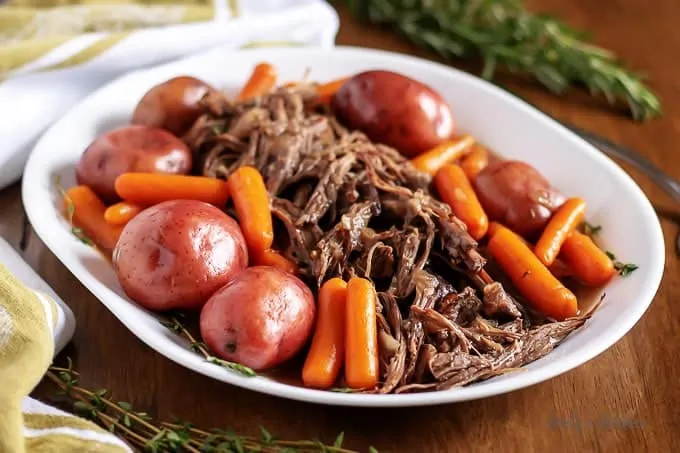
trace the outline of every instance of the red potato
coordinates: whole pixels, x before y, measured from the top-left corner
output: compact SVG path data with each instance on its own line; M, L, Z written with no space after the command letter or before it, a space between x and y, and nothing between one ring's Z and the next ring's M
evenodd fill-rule
M178 136L182 136L193 124L200 115L204 113L204 109L199 105L199 101L208 93L216 90L199 79L188 76L179 76L153 87L142 97L133 114L131 123L163 128Z
M454 122L452 113L446 101L433 89L417 81L393 72L381 70L374 70L361 73L352 77L343 84L333 97L331 105L335 114L348 127L360 130L374 141L388 145L398 150L407 157L413 157L434 147L453 136Z
M492 162L478 174L474 181L474 187L478 198L490 220L499 222L518 234L528 239L532 239L543 230L552 215L567 199L556 189L534 168L523 162L507 160L497 160Z
M202 309L200 319L200 329L203 340L214 353L225 360L236 362L257 370L265 370L281 364L296 355L306 344L312 332L316 313L315 302L311 291L301 280L290 274L268 266L255 266L247 269L213 295Z
M76 177L79 185L87 185L101 197L104 202L111 204L119 200L114 187L115 181L120 174L130 172L185 174L191 171L192 163L192 156L191 152L185 143L165 130L146 126L126 126L111 131L101 136L90 144L81 157L76 168Z
M152 311L164 311L174 309L198 310L214 292L227 283L248 266L248 256L245 240L236 221L217 208L204 202L189 200L175 200L161 203L145 209L125 225L113 253L113 265L121 285L128 296L139 304Z

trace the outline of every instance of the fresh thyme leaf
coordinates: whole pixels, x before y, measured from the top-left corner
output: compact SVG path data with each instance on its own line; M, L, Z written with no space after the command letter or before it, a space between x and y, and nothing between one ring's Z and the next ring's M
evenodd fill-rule
M121 401L120 401L117 403L119 407L120 407L126 411L132 411L132 407L130 403L129 402Z
M198 341L191 343L190 348L195 352L200 352L202 347L203 349L207 348L207 346L204 342Z
M344 440L344 432L341 432L334 441L333 446L337 448L341 448Z
M609 251L605 251L605 253L610 259L614 261L616 260L616 256L613 253Z
M261 434L263 443L267 445L271 445L273 441L273 437L270 432L263 427L260 427Z
M73 404L74 409L77 411L82 412L84 413L89 411L90 409L90 405L82 401L75 401Z
M369 449L369 453L379 453L377 449L376 449L372 446L370 446Z
M335 387L330 389L330 391L334 392L343 393L354 393L360 391L360 390L347 387Z
M584 234L591 237L591 238L597 235L602 230L602 226L600 225L593 225L588 222L584 221L582 225L582 230Z
M584 87L593 95L600 94L611 104L625 104L634 120L643 121L661 114L660 101L643 82L640 76L628 70L612 52L585 42L583 34L552 17L528 11L521 0L451 0L447 1L425 0L344 0L355 15L371 22L393 27L417 45L433 50L444 59L462 58L478 58L484 63L482 77L492 80L498 67L531 76L552 92L561 94L574 85Z
M207 360L208 362L219 365L225 368L233 370L247 377L252 377L257 376L256 372L250 368L240 364L232 362L225 361L214 356L210 356Z
M123 417L123 424L128 428L132 426L132 422L128 414L124 414Z
M630 274L639 268L636 264L632 263L623 263L618 261L614 263L614 265L615 269L619 272L620 276L625 277L629 276Z

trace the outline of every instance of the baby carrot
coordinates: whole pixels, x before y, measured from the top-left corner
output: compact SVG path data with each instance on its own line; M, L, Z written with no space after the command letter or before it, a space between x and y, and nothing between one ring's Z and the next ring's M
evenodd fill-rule
M261 265L274 267L284 272L287 272L296 275L298 274L298 268L294 263L275 250L271 249L266 250L254 253L253 260L257 265Z
M454 214L463 221L467 227L469 233L475 240L479 240L487 233L488 227L488 218L483 209L469 181L460 166L453 164L445 164L436 174L433 181L436 189L441 199L450 206Z
M590 237L574 230L568 237L561 248L560 258L565 261L576 278L578 280L586 286L597 287L601 286L608 282L615 274L614 262L594 243Z
M538 259L530 248L515 233L504 227L500 227L488 243L488 250L492 256L519 291L535 309L557 320L563 320L577 315L578 309L577 300L574 294L561 283Z
M338 91L347 80L347 78L342 78L327 83L318 85L316 89L318 96L318 103L329 103L334 94Z
M225 205L229 195L225 181L213 178L200 176L181 175L154 173L124 173L116 178L115 189L118 195L126 202L143 206L151 206L166 201L180 199L185 199L201 201L221 207Z
M474 144L472 149L461 161L460 165L470 181L474 181L477 175L488 165L489 159L489 154L486 148L478 144Z
M544 265L550 266L557 257L564 242L570 233L576 229L579 224L583 221L585 214L586 204L584 200L580 198L570 198L557 210L546 226L534 249L535 254Z
M228 177L227 183L241 227L243 231L249 250L253 253L261 252L270 248L273 242L273 226L268 193L262 177L258 170L252 167L245 166L238 169Z
M502 226L500 223L493 221L489 223L487 233L488 238L492 238L495 234Z
M277 78L277 71L270 63L258 63L254 69L249 79L238 96L238 100L244 100L256 97L264 94L271 90L275 86Z
M432 149L421 154L411 160L412 165L421 171L433 175L446 164L454 162L464 154L470 150L471 146L475 143L475 139L469 135L465 135L459 139L446 141Z
M63 199L65 212L74 230L82 239L89 240L108 257L110 257L122 230L121 226L112 226L106 223L104 216L106 207L93 191L88 186L76 186L65 191Z
M347 286L346 314L345 319L346 324L345 351L345 380L349 388L372 388L377 384L379 371L378 358L378 347L376 302L377 296L371 282L364 278L352 277Z
M302 370L302 377L304 385L308 387L327 389L331 387L337 378L345 357L345 317L347 290L347 285L341 278L333 278L324 283L319 291L317 310L317 318L315 330L310 348Z
M107 208L104 214L104 218L107 223L114 226L124 225L144 209L142 206L126 202L119 202Z

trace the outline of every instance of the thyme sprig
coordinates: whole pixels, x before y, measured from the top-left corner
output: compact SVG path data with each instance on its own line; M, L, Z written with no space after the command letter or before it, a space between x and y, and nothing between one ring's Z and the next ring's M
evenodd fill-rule
M87 245L94 247L94 243L81 228L75 226L73 220L75 213L75 204L62 185L60 175L54 178L54 183L56 188L63 200L66 206L66 212L67 220L71 228L71 233L82 242Z
M244 376L249 377L257 376L256 372L250 368L241 364L227 361L216 357L210 354L205 343L197 340L189 331L180 320L182 314L175 314L161 320L160 323L170 330L182 336L189 341L191 350L200 354L209 362L234 371Z
M110 391L106 389L90 390L79 386L79 375L73 368L69 357L67 368L52 366L45 375L60 388L59 394L68 396L75 412L89 419L125 440L133 447L140 451L152 452L225 453L249 453L253 452L268 453L359 453L354 450L343 448L344 433L340 433L331 446L318 440L283 440L277 438L264 428L260 427L260 437L240 435L229 429L220 429L202 430L190 423L177 420L172 422L157 422L145 412L137 411L129 402L112 400ZM369 453L378 453L372 446Z
M624 100L634 120L646 120L661 113L660 101L642 81L641 77L625 68L613 52L585 42L585 34L575 30L551 16L529 12L524 7L522 0L346 0L354 14L373 23L387 25L396 29L417 45L433 50L446 59L465 57L477 57L483 61L482 77L492 80L500 66L514 73L528 74L555 94L561 94L574 85L584 86L594 95L602 95L611 105Z

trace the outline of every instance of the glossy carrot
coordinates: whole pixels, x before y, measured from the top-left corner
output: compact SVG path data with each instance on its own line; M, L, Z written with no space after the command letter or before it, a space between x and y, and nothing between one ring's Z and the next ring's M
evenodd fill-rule
M465 135L459 139L446 141L432 149L421 154L411 160L412 165L421 171L429 174L434 175L445 165L454 162L470 150L475 141L473 137L469 135Z
M470 181L474 181L477 175L488 165L489 159L489 154L487 149L479 144L475 144L470 152L462 158L460 165L463 170Z
M268 193L262 177L258 170L252 167L246 166L238 169L228 177L227 183L246 242L251 253L257 253L270 249L273 242L273 225Z
M110 225L117 226L124 225L141 212L144 208L138 205L123 201L110 206L105 210L104 217L105 221Z
M561 320L578 315L578 304L575 295L558 280L535 255L519 236L505 227L500 227L489 242L488 247L489 252L525 299L537 310L554 319Z
M566 200L552 217L546 226L534 249L535 254L544 265L550 266L556 259L564 242L571 232L575 230L583 221L585 214L586 204L584 200L580 198L571 198Z
M277 71L275 67L268 63L258 63L254 69L248 81L241 91L237 98L239 100L245 100L259 96L264 94L271 90L275 86L277 78Z
M566 262L576 279L587 286L594 287L598 287L603 285L613 278L616 272L613 261L594 243L590 237L577 231L573 231L566 240L561 248L560 258Z
M349 388L372 388L377 384L379 371L378 356L378 343L376 305L377 295L371 282L366 279L355 277L350 279L347 286L345 345L345 381Z
M347 285L341 278L333 278L324 283L319 291L317 310L317 318L315 330L310 348L302 370L302 379L305 386L314 388L327 389L334 385L345 358L345 318L347 291Z
M282 271L296 275L300 272L295 263L294 263L275 250L270 249L253 253L253 260L256 265L261 265L274 267Z
M548 268L550 271L556 278L561 279L570 277L574 277L574 273L568 265L563 259L557 258Z
M106 206L90 188L86 186L75 186L64 192L63 201L63 207L65 215L72 225L74 232L83 240L89 240L108 257L110 258L122 230L121 226L112 226L107 223L104 218L104 214L106 210Z
M347 80L347 78L342 78L327 83L318 85L316 89L318 96L317 102L326 104L329 103L331 99L334 95L342 86Z
M229 197L227 185L225 181L209 177L155 173L123 173L115 180L115 189L117 193L124 201L142 206L151 206L166 201L180 199L185 199L201 201L220 207L225 205Z
M450 206L454 214L466 224L469 233L475 240L479 240L487 233L488 227L488 218L483 209L469 181L460 166L453 164L446 164L436 174L433 181L436 189L441 199Z
M493 235L503 226L499 223L494 221L490 222L489 223L487 233L487 237L489 238L493 237Z

